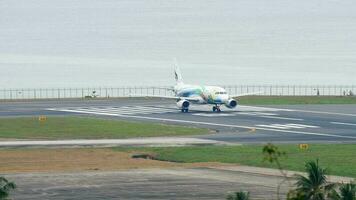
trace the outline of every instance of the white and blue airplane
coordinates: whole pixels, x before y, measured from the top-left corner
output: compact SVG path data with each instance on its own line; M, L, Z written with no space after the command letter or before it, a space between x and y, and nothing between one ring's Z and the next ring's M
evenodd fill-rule
M249 93L237 95L229 95L224 88L216 86L204 86L184 84L180 68L176 64L174 73L175 75L176 85L168 90L175 92L175 96L147 95L144 97L154 97L168 99L173 99L177 101L177 105L179 109L183 112L188 112L190 107L191 103L204 105L208 104L213 105L212 109L214 113L215 112L221 112L221 106L223 105L230 109L234 109L238 105L238 101L235 99L238 97L256 94L258 93Z

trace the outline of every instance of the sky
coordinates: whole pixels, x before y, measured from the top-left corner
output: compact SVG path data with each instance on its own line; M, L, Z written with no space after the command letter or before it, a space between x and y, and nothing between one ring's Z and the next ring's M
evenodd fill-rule
M173 67L174 59L178 60L185 82L199 84L231 85L296 84L350 85L356 83L356 1L348 0L163 0L0 0L0 88L30 88L123 86L166 85L174 85Z

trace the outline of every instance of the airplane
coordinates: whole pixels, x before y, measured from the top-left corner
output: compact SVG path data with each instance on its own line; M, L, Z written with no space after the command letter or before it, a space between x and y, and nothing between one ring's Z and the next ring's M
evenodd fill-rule
M238 105L238 101L235 99L238 97L256 94L258 93L249 93L237 95L229 95L224 88L216 86L205 86L184 84L182 76L179 66L175 64L174 76L175 74L176 85L171 88L166 88L164 89L172 90L175 94L175 96L148 95L143 97L152 97L168 99L172 99L177 101L177 106L181 111L181 112L185 113L189 112L189 108L192 102L193 104L208 105L213 105L212 110L214 112L221 112L221 106L223 105L228 108L233 110Z

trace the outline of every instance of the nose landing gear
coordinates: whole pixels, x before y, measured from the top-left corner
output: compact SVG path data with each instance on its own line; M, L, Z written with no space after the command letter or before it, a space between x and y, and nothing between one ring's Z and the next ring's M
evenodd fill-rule
M214 107L213 105L213 112L221 112L220 106L219 105L215 105Z
M181 109L181 112L186 113L190 112L189 111L189 109L188 108L185 108Z

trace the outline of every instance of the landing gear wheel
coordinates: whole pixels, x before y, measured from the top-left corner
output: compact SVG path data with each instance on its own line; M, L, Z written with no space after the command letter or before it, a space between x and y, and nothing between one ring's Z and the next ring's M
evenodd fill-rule
M189 109L187 108L183 108L181 111L181 112L186 113L190 112L189 111Z
M221 110L219 106L213 106L213 112L221 112Z
M216 112L217 108L216 106L213 106L213 112Z

